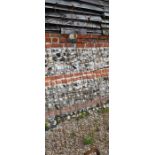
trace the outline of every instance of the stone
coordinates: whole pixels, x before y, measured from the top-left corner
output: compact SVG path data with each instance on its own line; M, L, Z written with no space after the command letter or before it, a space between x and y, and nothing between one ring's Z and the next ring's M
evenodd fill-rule
M57 125L57 121L55 119L53 122L53 125Z
M70 116L69 114L67 117L67 118L69 121L71 117Z
M95 148L90 149L90 150L84 153L84 155L100 155L100 153L98 149L94 147Z

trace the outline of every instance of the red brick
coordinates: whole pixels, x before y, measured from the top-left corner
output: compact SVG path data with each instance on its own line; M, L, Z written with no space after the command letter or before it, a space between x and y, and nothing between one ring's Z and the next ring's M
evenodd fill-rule
M81 39L77 39L77 41L76 42L81 44L82 42L83 44L83 40Z
M78 78L80 77L76 78L73 80L77 81L82 79Z
M45 82L45 85L46 87L49 86L49 82Z
M102 40L98 40L93 43L98 44L108 43L106 41Z
M50 37L50 34L49 33L45 33L45 37Z
M48 37L46 37L45 40L45 42L47 42L51 43L51 39Z
M73 44L69 43L65 43L64 42L63 47L73 47Z
M88 76L91 74L94 74L90 72L88 72L83 75Z
M109 44L105 42L101 44L98 43L94 45L96 46L94 47L109 47Z
M100 35L92 35L91 39L92 38L94 39L98 39L102 36Z
M50 87L55 85L55 83L51 81L50 81L49 85Z
M105 47L105 43L100 43L102 44L96 44L95 47Z
M81 76L82 74L82 72L78 73L74 73L74 76Z
M49 79L52 81L56 80L58 79L54 76L53 76Z
M58 43L57 44L59 43L59 38L57 37L53 37L51 38L52 44Z
M108 39L110 37L107 35L102 35L98 38L103 39Z
M58 42L58 38L52 38L52 42Z
M68 34L61 34L61 37L66 38L70 37L69 36Z
M64 79L60 81L63 83L67 83L67 79Z
M51 47L54 48L59 48L64 46L61 44L51 44Z
M109 47L109 43L105 43L105 47Z
M67 83L71 82L71 79L67 79Z
M109 71L107 70L103 70L102 73L103 76L108 76Z
M79 38L81 39L77 39L77 43L87 43L94 42L94 40L90 39L85 39L87 38L83 39Z
M106 69L102 69L101 71L102 73L110 71L109 70L107 67Z
M84 48L85 46L84 42L83 44L77 43L76 46L77 44L77 48Z
M55 81L56 84L61 84L63 82L61 81Z
M51 32L50 36L53 37L60 37L60 34L52 34Z
M102 74L96 73L95 75L96 77L100 77L101 76L105 74Z
M49 77L45 77L46 86L49 82L50 86L56 85L54 84L67 83L71 83L78 80L85 79L91 79L95 78L95 79L99 77L107 77L108 75L109 69L108 68L104 69L95 71L82 72L70 74L61 75L57 75ZM68 79L63 79L65 78L70 78ZM77 76L81 76L82 77L77 77ZM83 77L82 75L83 73ZM58 80L59 79L61 80Z
M65 38L60 38L60 43L67 43L67 39Z
M90 75L89 78L93 79L95 76L94 75Z
M102 70L98 70L94 73L97 74L102 74Z
M57 74L56 79L59 79L64 78L64 75L58 75Z
M51 48L51 44L47 44L46 43L45 48Z
M68 74L64 75L64 78L68 78L73 76L73 74Z
M92 43L87 43L86 46L88 48L93 48L94 46L94 44Z

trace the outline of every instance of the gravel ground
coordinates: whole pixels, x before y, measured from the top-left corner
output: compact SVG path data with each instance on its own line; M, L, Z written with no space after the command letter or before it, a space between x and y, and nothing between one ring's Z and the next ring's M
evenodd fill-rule
M109 153L109 116L108 112L93 112L89 115L79 119L73 118L69 120L66 120L58 125L57 128L47 131L46 130L45 141L45 155L82 155L87 151L94 146L96 146L99 150L101 155L108 155ZM84 137L88 136L89 135L93 140L94 141L90 144L85 144L84 141Z

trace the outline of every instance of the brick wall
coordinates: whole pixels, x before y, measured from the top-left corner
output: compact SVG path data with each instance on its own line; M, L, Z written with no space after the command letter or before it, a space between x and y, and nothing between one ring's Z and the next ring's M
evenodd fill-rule
M87 48L104 47L108 47L109 45L108 40L108 36L96 35L81 35L83 34L76 35L76 43L72 43L69 37L69 35L65 34L54 34L46 33L45 38L46 44L46 48L55 48L70 47L83 48Z
M58 115L66 113L70 113L82 109L98 105L102 106L107 101L108 97L108 75L109 59L108 61L109 53L109 49L108 36L98 35L75 35L58 34L46 33L45 36L45 71L46 101L46 115Z

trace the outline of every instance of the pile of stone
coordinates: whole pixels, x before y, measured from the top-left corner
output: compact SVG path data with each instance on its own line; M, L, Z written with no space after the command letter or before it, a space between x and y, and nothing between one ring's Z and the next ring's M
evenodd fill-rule
M96 146L102 155L108 155L109 151L109 126L108 121L109 115L108 117L108 112L98 112L94 110L92 110L90 114L88 116L84 117L81 119L73 119L68 117L69 119L70 120L67 119L59 123L59 125L51 130L46 131L46 142L45 140L46 148L46 155L82 155L94 146ZM93 142L89 144L90 143L86 144L84 142L84 137L88 136L88 135L92 138Z
M105 105L102 106L104 107L95 106L97 107L88 107L85 109L81 109L81 110L70 113L63 114L61 115L53 116L49 116L46 120L46 122L48 126L48 130L52 130L51 131L56 128L59 128L62 121L63 122L67 120L79 120L79 119L87 117L87 116L95 114L96 116L96 113L100 113L101 111L105 111L109 108L109 104L105 104Z

